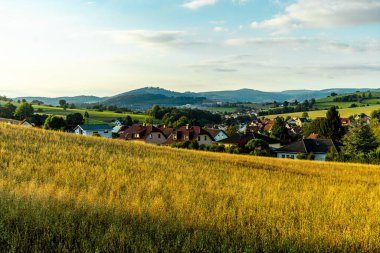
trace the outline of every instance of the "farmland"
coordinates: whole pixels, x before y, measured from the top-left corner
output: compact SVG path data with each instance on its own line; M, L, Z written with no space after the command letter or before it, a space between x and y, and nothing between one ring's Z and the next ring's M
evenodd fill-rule
M380 166L331 163L323 163L209 153L198 151L189 151L120 141L78 136L67 134L0 124L0 251L22 252L27 251L91 252L120 251L150 252L233 251L258 251L262 252L285 251L380 251Z
M87 111L90 116L88 123L92 124L105 123L110 123L116 119L121 118L123 119L129 115L132 119L136 119L142 121L148 116L143 114L123 113L119 113L108 111L101 111L103 112L93 110L79 109L68 109L64 110L63 108L59 107L48 106L42 105L33 105L34 109L35 109L35 113L53 115L61 116L65 117L69 114L76 113L81 113L82 115ZM6 102L0 100L0 104L5 104ZM12 104L18 106L17 102Z
M380 109L380 105L374 105L370 106L350 108L339 109L340 116L343 117L348 117L352 115L358 115L362 113L369 115L375 110L379 110ZM327 110L319 110L317 111L308 111L309 116L312 120L318 117L325 117L326 115ZM298 112L294 113L290 113L274 115L265 116L265 117L270 118L274 118L278 116L282 116L284 117L288 116L295 117L301 117L303 112ZM340 103L336 103L337 105Z

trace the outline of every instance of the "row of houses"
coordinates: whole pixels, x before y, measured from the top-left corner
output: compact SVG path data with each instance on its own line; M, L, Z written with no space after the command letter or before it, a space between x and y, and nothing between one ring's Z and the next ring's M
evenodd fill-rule
M82 135L91 136L95 135L107 138L112 138L112 132L117 130L119 138L128 141L141 141L149 144L168 145L172 145L176 143L187 141L197 141L199 145L211 145L214 143L222 144L227 147L236 146L243 146L253 139L260 139L268 143L272 151L276 153L278 158L298 159L300 155L305 155L314 154L314 160L324 161L328 152L331 150L339 152L339 147L331 139L318 139L313 137L288 144L267 136L263 135L258 132L245 132L229 138L223 130L217 129L205 129L199 126L183 126L177 129L164 126L157 126L136 124L129 127L124 126L114 127L104 124L98 124L96 125L80 125L75 128L75 133Z

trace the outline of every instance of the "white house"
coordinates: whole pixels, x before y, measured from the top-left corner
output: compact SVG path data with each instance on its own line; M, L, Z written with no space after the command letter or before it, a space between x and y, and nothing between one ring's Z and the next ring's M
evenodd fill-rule
M216 142L219 141L226 139L229 137L223 130L219 129L205 129L205 131L209 132Z
M304 139L297 142L292 143L274 151L277 153L277 158L283 158L298 159L297 156L300 155L305 155L314 154L314 160L319 161L325 161L327 153L332 149L338 153L338 148L331 139Z
M83 125L78 125L74 130L75 134L77 134L87 136L94 136L98 135L101 137L108 138L112 138L112 131L114 129L110 126L106 124L85 124Z

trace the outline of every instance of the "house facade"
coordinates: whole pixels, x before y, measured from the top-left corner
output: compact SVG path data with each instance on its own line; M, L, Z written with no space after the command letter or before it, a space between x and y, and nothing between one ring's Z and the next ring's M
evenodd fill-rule
M171 145L180 142L188 141L192 141L195 140L200 145L211 145L214 141L214 139L211 134L199 126L195 126L191 127L187 126L183 126L178 129L173 131L171 135L168 138L164 145Z
M114 129L110 126L106 124L92 124L94 125L89 124L86 124L82 125L78 125L74 130L75 134L77 134L87 136L94 136L99 135L100 137L107 138L112 138L112 131Z
M119 134L121 139L127 140L130 141L143 141L148 144L162 144L168 139L162 130L156 127L152 126L146 126L138 124L135 124L130 127L120 131Z
M259 139L264 141L268 144L270 148L274 150L280 148L282 143L278 140L258 133L254 133L248 132L250 133L241 134L218 141L218 143L223 144L228 147L235 146L243 146L247 144L250 140L255 139Z
M211 129L205 129L205 131L207 131L212 136L215 141L220 141L228 138L228 136L223 130L219 129L213 129L209 128Z
M332 149L338 153L338 148L335 144L331 139L304 139L299 141L295 142L276 150L277 156L279 158L298 159L297 156L302 154L303 155L307 155L314 154L314 160L319 161L325 161L328 152Z

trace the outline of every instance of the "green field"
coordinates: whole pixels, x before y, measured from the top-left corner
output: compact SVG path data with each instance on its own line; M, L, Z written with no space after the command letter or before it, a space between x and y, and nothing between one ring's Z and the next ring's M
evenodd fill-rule
M53 115L63 116L64 117L69 114L76 113L81 113L82 115L87 111L90 116L88 123L92 124L103 123L110 123L115 120L119 118L123 119L128 116L132 116L132 119L136 119L140 121L144 121L148 117L147 115L128 113L118 113L107 111L99 112L99 111L83 109L69 109L65 110L60 107L54 107L42 105L33 105L34 109L35 109L35 113ZM5 104L6 102L0 100L0 104ZM18 106L18 103L14 103L15 106ZM41 112L38 111L40 108Z
M314 162L202 152L147 145L117 140L110 140L0 124L0 252L378 252L380 248L380 166Z
M359 92L361 93L354 93L342 94L334 97L330 97L319 99L318 98L317 102L314 106L314 108L319 109L325 109L335 105L335 106L339 106L339 108L348 108L353 104L355 104L359 106L359 107L369 105L376 105L380 104L380 92L371 92L372 96L372 98L368 98L368 92L364 92L367 98L365 99L360 103L356 101L348 102L334 102L333 99L348 95L357 94L363 94L363 92Z
M369 115L375 110L379 110L380 109L380 105L375 105L371 106L350 108L339 109L340 115L342 117L348 117L352 115L358 115L362 113ZM309 116L312 120L318 117L325 117L326 115L327 110L320 110L318 111L308 111ZM274 118L278 116L287 117L285 116L297 117L301 117L303 113L304 112L297 112L295 113L290 113L274 115L265 116L266 118L270 118L270 119Z

